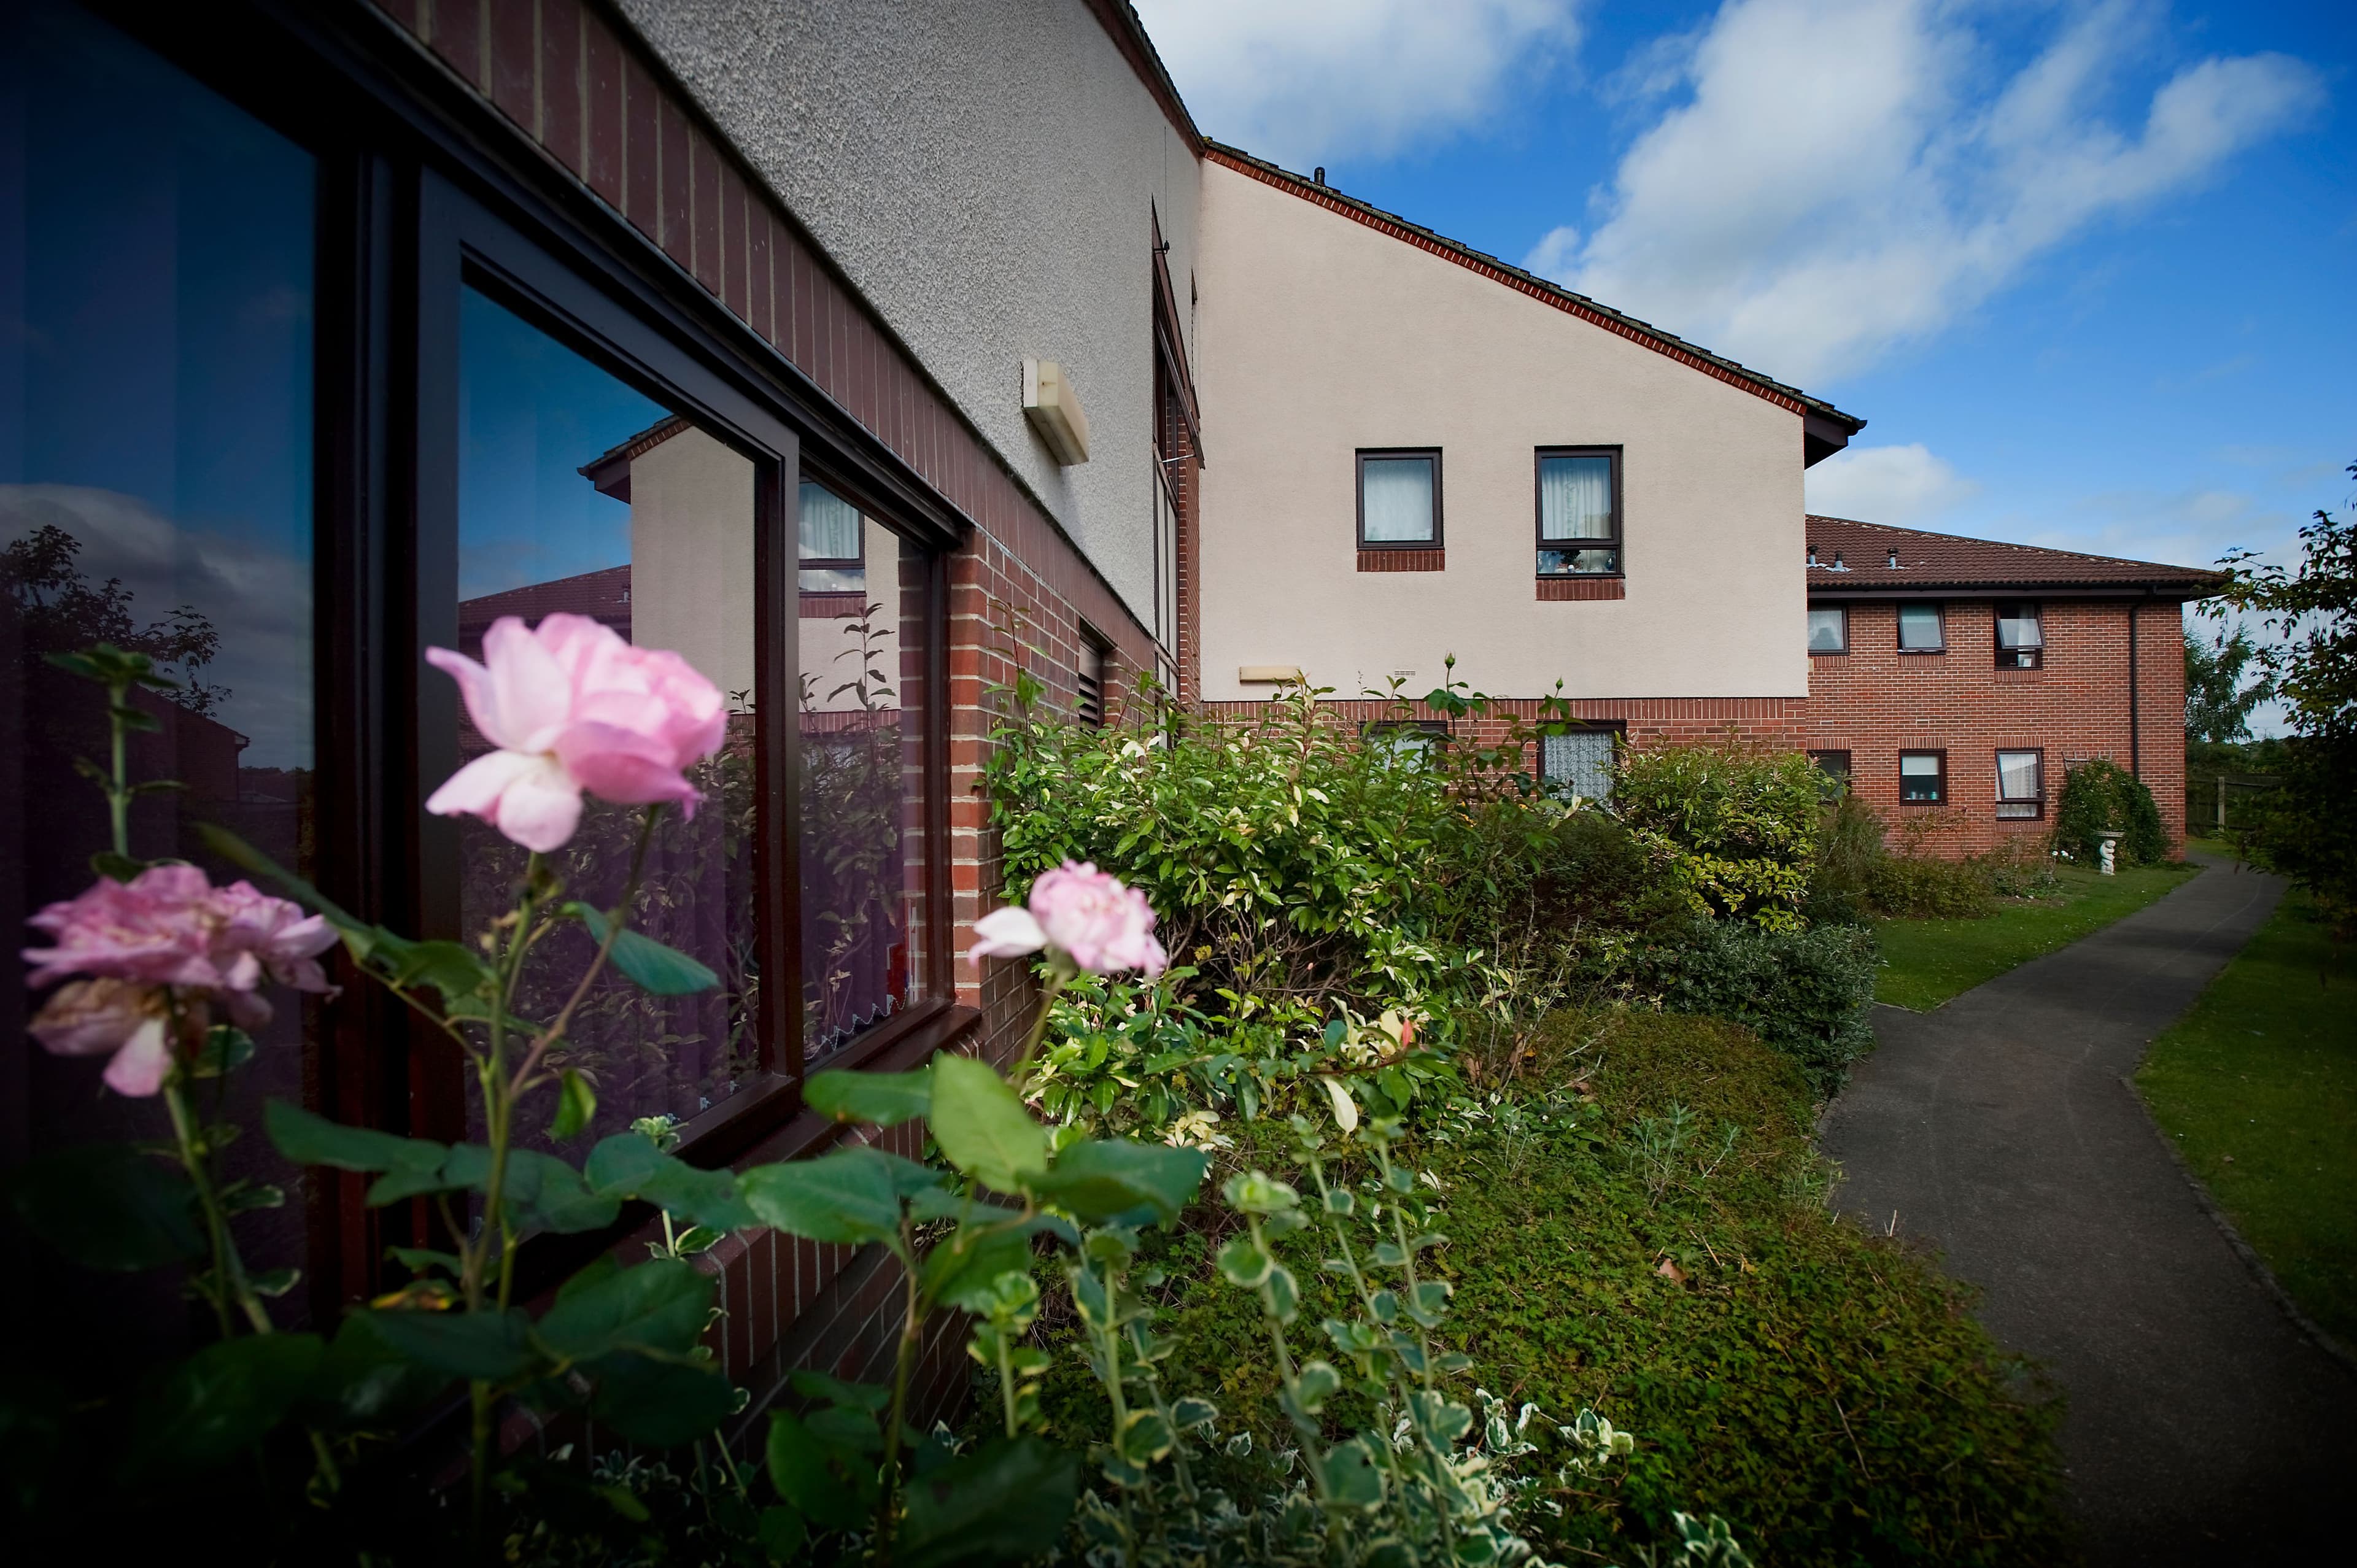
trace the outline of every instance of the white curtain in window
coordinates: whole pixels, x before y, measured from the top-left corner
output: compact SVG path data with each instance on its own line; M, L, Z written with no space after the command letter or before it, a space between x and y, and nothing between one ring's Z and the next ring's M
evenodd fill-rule
M1369 542L1430 542L1434 538L1433 463L1428 457L1366 459L1361 468L1363 537Z
M1842 653L1846 649L1846 609L1837 607L1812 607L1809 611L1808 634L1808 651Z
M819 484L806 481L800 485L799 551L801 560L856 560L863 557L861 515L858 509Z
M1601 456L1543 457L1539 466L1541 537L1547 540L1609 539L1614 535L1609 458Z
M2039 800L2040 793L2040 756L2035 751L1997 753L1998 798L2002 800L2022 801Z
M1543 777L1586 799L1599 800L1609 798L1613 775L1613 733L1605 731L1589 731L1544 736Z

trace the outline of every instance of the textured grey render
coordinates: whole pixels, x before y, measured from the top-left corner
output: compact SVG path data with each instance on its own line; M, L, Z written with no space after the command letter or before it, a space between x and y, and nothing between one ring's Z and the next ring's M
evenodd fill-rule
M621 0L621 10L723 131L1059 521L1146 627L1153 622L1153 460L1152 220L1158 214L1190 360L1200 165L1082 0ZM1021 413L1021 360L1029 356L1064 365L1091 425L1091 462L1060 469Z

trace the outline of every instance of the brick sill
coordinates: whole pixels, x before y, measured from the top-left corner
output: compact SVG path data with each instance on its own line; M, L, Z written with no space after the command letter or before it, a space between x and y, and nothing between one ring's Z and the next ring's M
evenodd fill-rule
M1543 577L1536 579L1535 599L1544 602L1620 600L1626 597L1625 577Z
M1374 548L1361 547L1357 550L1356 569L1362 573L1437 572L1446 570L1445 548Z

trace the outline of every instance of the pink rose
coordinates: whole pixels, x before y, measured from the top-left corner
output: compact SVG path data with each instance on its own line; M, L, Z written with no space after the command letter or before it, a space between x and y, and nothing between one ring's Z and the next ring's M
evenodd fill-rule
M49 1052L63 1056L113 1055L102 1077L109 1086L126 1097L146 1097L156 1093L171 1064L164 992L117 979L75 981L56 991L29 1026L29 1031Z
M275 983L306 992L331 994L334 991L316 958L336 943L337 935L321 915L304 916L300 908L289 901L264 895L242 880L214 892L211 907L221 923L214 942L217 952L234 954L239 974L250 973L255 966ZM251 990L253 985L231 983L231 990Z
M1150 933L1157 918L1145 896L1088 863L1067 863L1036 880L1025 908L1005 908L978 919L971 958L1022 956L1049 947L1067 954L1081 970L1101 973L1135 968L1152 977L1167 967L1167 955Z
M682 770L715 752L726 738L726 713L719 690L673 651L637 649L600 622L557 612L529 631L517 617L500 618L486 632L483 664L440 647L426 650L426 660L455 677L475 727L499 748L466 765L432 794L426 808L436 814L475 814L527 849L545 853L565 844L578 825L583 789L621 805L676 801L691 818L700 797Z
M214 892L202 870L186 864L152 866L125 884L103 876L75 899L50 904L27 921L54 939L54 948L24 950L22 956L35 966L27 983L38 986L74 973L158 984L222 987L228 982L214 961L213 940L218 923L210 908Z

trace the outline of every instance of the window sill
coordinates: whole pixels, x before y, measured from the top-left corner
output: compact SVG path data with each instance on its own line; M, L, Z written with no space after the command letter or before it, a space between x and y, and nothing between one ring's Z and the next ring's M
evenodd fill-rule
M1811 658L1829 658L1846 657L1850 651L1846 648L1835 650L1808 650Z
M1535 600L1544 602L1621 600L1626 598L1625 576L1586 576L1544 577L1536 579Z
M1360 546L1357 552L1357 570L1361 573L1434 572L1445 570L1445 547L1378 547Z
M1910 649L1902 648L1897 650L1903 657L1928 657L1943 656L1948 650L1943 648L1923 649Z
M1902 799L1899 803L1902 808L1909 807L1935 808L1944 807L1948 803L1943 799L1925 800L1921 799Z

